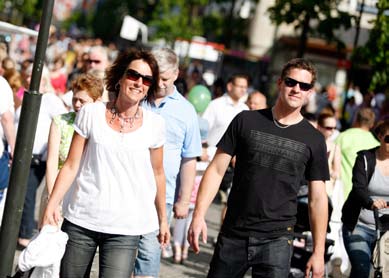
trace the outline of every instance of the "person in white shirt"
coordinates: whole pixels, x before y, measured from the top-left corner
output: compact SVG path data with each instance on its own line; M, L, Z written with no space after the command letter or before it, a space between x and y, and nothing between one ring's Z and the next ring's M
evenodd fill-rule
M240 102L240 99L246 94L248 86L248 76L241 74L237 74L232 76L229 80L227 84L227 92L222 96L211 101L204 113L202 117L208 121L209 125L208 145L214 147L215 147L218 142L221 138L230 123L235 116L240 112L244 110L250 110L246 104Z
M228 81L227 86L227 92L222 96L211 101L204 113L203 118L207 120L209 124L208 143L208 154L211 161L216 151L216 146L219 141L227 129L234 117L243 110L249 110L249 107L244 103L241 100L247 92L249 81L248 76L243 74L234 74ZM223 203L223 208L221 214L221 220L223 222L227 207L227 200L230 186L231 188L234 169L234 160L233 158L224 176L220 186L219 194L222 205Z
M19 247L23 248L27 246L34 234L34 231L36 227L35 218L35 207L37 190L45 175L47 155L47 145L50 126L53 117L68 112L64 104L60 98L56 96L50 82L50 77L48 69L44 67L42 72L42 76L39 90L42 95L38 119L32 153L32 157L29 174L27 182L27 188L19 233L18 243ZM27 70L27 82L30 82L32 71L32 64ZM21 106L16 110L16 116L20 115Z
M154 98L156 90L159 72L156 60L150 52L139 50L121 53L111 67L107 70L106 81L107 90L115 93L116 98L107 103L99 102L87 104L78 112L74 125L75 131L67 159L58 175L43 218L42 225L48 224L57 225L60 215L58 206L66 193L70 189L64 201L63 209L64 221L61 229L68 234L69 238L61 265L61 277L89 277L91 264L99 247L99 277L129 278L133 272L140 236L159 229L158 240L163 247L170 239L165 206L165 176L163 166L163 147L165 140L165 122L161 116L142 108L141 100Z
M15 136L16 134L14 124L14 108L13 93L11 88L6 80L0 75L0 92L1 90L0 99L0 165L0 215L2 215L3 204L2 200L5 194L5 190L8 185L10 160L12 159L15 143ZM9 147L9 150L6 146L5 141ZM1 216L0 219L1 222Z

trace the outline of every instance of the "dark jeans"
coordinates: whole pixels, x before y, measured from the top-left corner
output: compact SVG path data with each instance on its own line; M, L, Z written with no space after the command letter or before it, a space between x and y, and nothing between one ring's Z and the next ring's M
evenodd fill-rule
M371 257L373 249L375 245L376 239L376 231L360 225L357 225L352 232L350 231L343 225L342 231L343 235L344 244L352 266L351 270L350 277L355 278L368 278L370 273L371 263Z
M68 234L69 238L64 255L61 262L60 278L76 278L89 277L93 260L98 246L99 248L99 278L109 277L124 278L130 278L133 271L135 259L140 236L118 235L104 233L92 231L71 223L65 219L61 229Z
M208 278L223 278L227 277L232 278L244 277L245 274L250 267L252 268L252 278L264 277L269 278L279 278L288 277L289 273L292 250L292 236L288 236L271 239L259 239L251 237L245 239L226 236L220 232L208 274Z
M34 219L35 211L35 207L36 193L37 189L41 182L45 174L46 166L46 162L42 162L38 165L32 165L30 168L30 172L28 177L27 186L27 190L23 210L20 229L19 232L19 237L28 239L32 238L34 229L36 228L35 217Z

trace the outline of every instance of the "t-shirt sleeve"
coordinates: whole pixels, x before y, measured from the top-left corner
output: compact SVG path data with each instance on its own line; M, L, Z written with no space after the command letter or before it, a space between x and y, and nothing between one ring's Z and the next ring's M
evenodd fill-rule
M150 148L158 148L164 145L166 140L166 128L165 121L161 116L157 115L156 114L153 120L152 131L152 139L151 143Z
M228 154L232 156L234 156L236 152L236 149L238 144L239 136L239 131L242 120L242 112L240 112L232 121L229 125L226 131L217 145L217 147L221 149Z
M314 140L318 144L312 144L311 148L312 154L307 167L306 172L306 179L310 181L317 180L329 180L330 178L328 165L327 152L326 146L324 138L320 136L318 140Z
M92 126L92 122L93 108L92 110L93 105L91 104L86 104L88 105L84 105L78 113L75 120L74 125L74 130L81 136L85 138L89 138L90 132Z

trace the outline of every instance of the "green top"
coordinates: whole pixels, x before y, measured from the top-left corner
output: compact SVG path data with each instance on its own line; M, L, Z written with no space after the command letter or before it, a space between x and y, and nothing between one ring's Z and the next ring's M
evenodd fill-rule
M364 130L360 128L351 128L339 134L339 136L336 139L336 144L340 146L341 152L341 180L343 184L344 193L345 199L346 199L350 192L352 187L352 171L357 155L358 151L370 149L380 145L380 143L376 139L371 132Z
M74 131L74 129L73 124L76 116L76 112L71 112L63 114L54 117L53 119L55 123L59 129L60 133L59 159L58 164L58 168L61 169L68 155L68 154Z

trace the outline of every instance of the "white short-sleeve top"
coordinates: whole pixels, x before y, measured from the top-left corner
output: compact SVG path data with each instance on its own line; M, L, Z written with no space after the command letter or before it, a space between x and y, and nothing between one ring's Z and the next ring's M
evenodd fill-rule
M155 205L156 185L150 158L150 149L163 146L165 139L165 123L162 117L150 111L143 110L143 122L141 127L131 133L120 133L110 128L105 118L106 104L100 102L84 105L78 114L74 124L75 132L88 140L81 161L78 173L64 201L64 217L71 222L87 229L103 233L127 235L141 235L157 230L159 226L157 213Z

